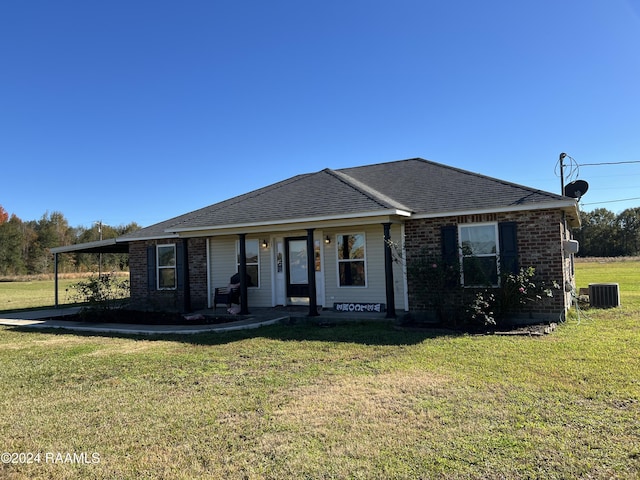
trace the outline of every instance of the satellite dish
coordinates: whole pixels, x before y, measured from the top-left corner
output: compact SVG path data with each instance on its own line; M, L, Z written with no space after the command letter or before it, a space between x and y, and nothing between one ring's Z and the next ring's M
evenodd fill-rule
M579 200L588 190L588 183L583 180L575 180L566 185L564 189L565 196L575 198Z

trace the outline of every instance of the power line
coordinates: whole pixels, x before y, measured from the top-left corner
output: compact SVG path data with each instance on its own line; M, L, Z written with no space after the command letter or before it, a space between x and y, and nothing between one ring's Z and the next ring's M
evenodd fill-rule
M583 206L610 203L621 202L635 200L639 200L640 198L640 197L635 197L631 198L617 200L614 200L598 202L586 203L581 203Z
M636 164L640 163L640 161L623 161L619 162L610 162L592 163L588 163L578 164L578 166L592 166L609 165L630 164Z

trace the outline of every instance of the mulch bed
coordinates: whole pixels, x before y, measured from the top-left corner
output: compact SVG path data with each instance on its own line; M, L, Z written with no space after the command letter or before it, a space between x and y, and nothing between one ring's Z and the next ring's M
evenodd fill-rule
M230 315L218 315L214 316L198 314L182 314L175 312L145 311L122 309L105 310L87 309L77 314L57 317L56 320L72 321L96 323L110 323L156 325L206 325L227 323L241 319L242 317ZM518 326L506 326L473 330L457 329L453 331L466 331L469 333L484 334L533 336L541 336L552 333L556 327L555 323L547 323ZM398 326L405 329L451 329L438 324L420 323L414 323ZM328 326L323 324L319 326Z
M405 324L395 327L399 329L416 330L439 330L443 331L464 333L478 335L526 336L532 337L548 335L554 332L557 327L557 323L545 323L521 325L507 325L488 327L468 327L461 326L457 328L449 325L444 325L437 323L417 323Z
M86 310L74 315L68 315L56 318L58 320L98 323L112 323L133 324L156 325L203 325L227 323L239 319L238 317L226 316L193 315L170 312L158 312L119 309L113 310Z
M492 332L493 334L500 335L513 335L536 336L541 336L552 333L556 329L557 325L556 323L551 323L549 324L538 324L522 326L514 326L508 329L501 329L499 328Z

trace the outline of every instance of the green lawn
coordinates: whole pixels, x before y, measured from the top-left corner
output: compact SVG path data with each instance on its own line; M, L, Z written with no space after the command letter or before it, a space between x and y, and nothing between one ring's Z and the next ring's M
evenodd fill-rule
M55 303L54 280L32 280L30 281L4 281L0 282L0 311L49 306L53 306ZM78 279L61 279L59 282L59 304L72 303L72 300L66 290L70 285L79 281Z
M582 287L586 288L591 283L619 283L622 297L621 303L637 307L640 306L640 260L635 259L631 260L622 260L616 261L611 259L603 260L591 259L588 261L582 261L578 260L576 264L576 277L577 287Z
M575 313L550 336L522 337L462 335L444 331L399 330L389 323L344 325L326 328L307 325L277 326L244 332L178 337L115 337L0 329L0 451L41 453L39 464L0 464L0 478L24 479L101 478L135 479L252 478L625 478L640 478L640 305L631 299L638 283L638 263L628 264L630 281L598 277L587 265L578 263L579 281L621 281L622 308L583 311L579 322ZM89 464L47 463L47 459L65 460L66 453L84 455Z
M55 305L55 285L53 279L49 280L21 279L13 281L7 278L0 278L0 312L6 311L45 307L51 307ZM59 305L70 305L77 301L75 293L71 286L80 282L86 282L89 276L97 277L97 274L78 274L73 278L59 278L58 291L58 299ZM129 273L117 273L119 277L126 277Z

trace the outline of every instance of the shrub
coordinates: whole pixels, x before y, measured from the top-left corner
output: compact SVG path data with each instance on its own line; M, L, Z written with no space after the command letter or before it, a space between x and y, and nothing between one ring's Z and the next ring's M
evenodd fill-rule
M105 310L110 310L122 307L122 299L130 297L130 284L128 279L121 279L113 273L96 276L91 276L87 280L79 282L70 286L71 289L75 291L71 297L77 302L84 303L88 303L90 307Z
M510 273L502 274L497 287L492 286L469 288L461 286L461 266L458 257L446 259L441 255L424 249L409 261L405 261L401 247L388 240L395 261L404 265L409 276L412 292L413 307L435 313L437 320L442 323L457 325L459 321L468 322L472 327L483 326L495 326L511 315L524 312L527 306L553 296L553 289L560 289L558 283L554 281L549 285L539 278L533 266L522 268L515 274Z
M486 326L495 325L504 320L507 316L521 312L529 305L553 297L553 289L560 289L559 284L554 281L549 285L537 277L534 267L521 268L517 274L505 274L501 276L500 286L496 288L486 288L477 292L467 308L469 314L472 321Z
M460 283L460 266L458 262L446 262L441 255L430 252L425 248L410 261L405 261L402 254L402 250L399 245L389 241L393 256L395 262L405 265L411 285L417 287L412 290L412 300L415 307L435 314L437 320L441 322L455 322L459 316L463 293Z

